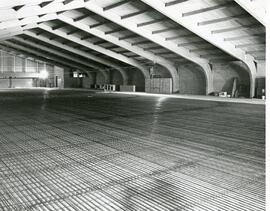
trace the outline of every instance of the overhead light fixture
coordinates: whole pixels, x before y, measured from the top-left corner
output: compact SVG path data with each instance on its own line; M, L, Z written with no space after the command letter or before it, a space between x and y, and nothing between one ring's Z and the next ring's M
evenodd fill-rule
M42 70L41 72L40 70L39 77L41 79L47 79L48 77L48 72L46 70Z

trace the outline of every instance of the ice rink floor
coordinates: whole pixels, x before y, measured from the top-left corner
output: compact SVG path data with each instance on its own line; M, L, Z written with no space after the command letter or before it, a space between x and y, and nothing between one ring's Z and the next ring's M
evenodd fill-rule
M160 97L97 93L83 91L38 89L40 90L9 90L0 91L0 210L55 210L138 211L198 211L252 211L265 210L265 156L265 105L232 103Z

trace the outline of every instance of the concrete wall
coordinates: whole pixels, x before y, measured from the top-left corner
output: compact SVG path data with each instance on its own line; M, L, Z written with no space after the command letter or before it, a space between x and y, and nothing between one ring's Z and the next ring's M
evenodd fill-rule
M123 85L123 78L121 74L118 70L110 70L110 82L111 84L115 84L116 86L116 90L119 91L120 91L120 85Z
M101 72L97 72L96 75L96 84L105 84L106 80L105 82L105 77L104 76Z
M257 72L256 77L259 78L265 78L266 74L266 65L265 61L259 61L257 64Z
M64 77L64 88L80 88L80 82L78 78Z
M242 96L247 97L249 96L250 80L248 70L246 65L239 61L231 62L216 64L212 65L213 83L213 87L215 92L225 91L231 93L234 78L237 78L241 86ZM179 66L178 69L180 80L180 94L199 94L204 95L206 86L206 79L202 69L198 66L194 64L187 64L189 65ZM265 78L265 62L260 62L262 63L258 63L257 78ZM261 83L261 79L258 83Z
M131 69L129 70L125 70L127 71L128 79L128 85L135 85L136 87L136 91L140 92L144 92L145 90L145 79L143 74L141 70L135 69ZM168 70L162 66L155 64L154 67L154 74L162 78L171 78L171 76Z
M225 91L231 94L234 77L238 79L238 81L240 90L239 94L243 97L249 97L250 81L249 71L244 63L239 61L230 62L219 64L215 64L212 66L213 82L213 88L215 92ZM179 84L180 89L179 93L183 94L187 94L206 95L206 78L205 74L203 70L200 66L193 64L189 64L177 67L180 79ZM265 74L266 70L264 61L257 62L256 88L260 89L265 88ZM163 67L155 64L154 73L164 77L171 77L169 72Z
M169 71L164 67L160 65L156 64L154 66L154 74L157 75L158 75L162 78L171 78L171 75Z
M178 67L179 79L180 77L179 86L179 93L182 94L188 94L201 95L205 95L206 93L206 80L205 75L203 71L199 66L193 65L184 65L186 66L182 66Z
M100 84L104 84L104 78L102 74L103 73L97 73L95 72L91 73L87 73L85 77L81 78L74 78L73 76L73 72L74 70L69 69L65 69L64 72L64 88L91 88L95 83ZM97 75L97 81L95 78Z
M111 70L110 73L110 83L114 84L118 86L122 85L123 83L123 78L120 72L116 70Z
M79 88L80 83L80 79L78 78L73 78L73 71L70 69L65 68L64 71L64 88Z
M135 85L136 87L136 91L140 92L144 92L145 90L145 79L143 73L139 70L128 70L129 84L130 85Z
M242 62L227 62L229 63L218 64L212 65L213 82L213 87L215 92L225 91L231 94L234 77L238 79L239 83L243 88L240 96L249 97L249 92L250 80L247 68ZM185 94L206 95L206 78L202 68L194 64L186 64L178 67L180 92L181 94ZM80 88L90 88L94 84L102 84L106 83L104 75L100 72L93 73L89 73L88 76L82 79L78 78L73 78L72 75L71 70L65 70L65 87ZM145 80L143 75L140 70L132 69L127 71L129 80L127 84L136 86L136 91L145 91ZM262 63L258 63L257 78L259 78L256 83L256 86L260 88L265 87L265 62L260 62ZM124 82L121 74L118 70L113 70L110 74L110 83L120 85ZM163 78L171 78L169 71L161 66L157 65L155 67L155 74Z
M214 91L225 91L231 94L233 83L234 78L237 78L239 82L239 86L240 84L244 88L242 93L240 93L242 96L247 97L249 96L250 79L247 68L242 62L232 62L221 64L217 64L213 66L213 71L214 87Z
M65 74L64 81L65 79L64 86L66 88L92 88L93 85L96 84L100 85L103 84L109 83L116 84L118 88L123 84L123 78L120 72L116 70L111 70L108 76L109 76L110 81L106 81L104 74L108 74L108 72L103 73L99 71L97 72L87 73L87 76L83 78L73 78L73 70L69 69L65 69Z
M82 88L91 88L95 83L95 78L94 80L95 75L89 73L86 78L85 76L82 80Z

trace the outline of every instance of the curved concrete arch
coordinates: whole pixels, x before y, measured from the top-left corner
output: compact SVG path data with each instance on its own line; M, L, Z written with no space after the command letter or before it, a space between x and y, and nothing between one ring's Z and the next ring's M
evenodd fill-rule
M146 77L150 76L148 70L142 65L137 61L135 60L108 50L104 48L90 43L91 42L84 41L72 35L68 35L65 33L59 30L54 30L50 27L44 24L41 24L37 26L42 29L51 33L69 40L73 42L81 45L99 52L110 57L121 61L137 68L141 70L145 76ZM48 42L56 46L60 46L60 47L78 54L84 57L88 57L91 59L109 66L116 69L121 69L121 67L109 61L106 61L101 58L89 54L76 49L72 49L69 47L56 42L57 41L49 40L44 37L42 37L33 33L29 31L23 33L30 36L43 41Z
M211 67L209 64L199 64L198 66L202 68L202 71L205 77L206 81L206 94L208 94L214 91L213 88L213 75ZM173 84L173 93L179 92L180 82L179 74L176 67L172 65L163 64L157 63L160 65L166 68L169 72L172 78Z
M150 78L150 74L148 70L146 69L140 69L138 70L142 70L141 71L143 74L145 78L145 79L149 79Z
M200 68L197 69L196 67L196 71L202 72L200 73L203 74L205 82L205 93L206 95L212 92L213 92L213 76L212 71L210 65L196 65ZM187 71L191 68L188 66L192 64L188 64L186 65L181 65L177 68L180 69L185 68ZM197 64L193 64L191 65L195 65ZM180 75L179 79L180 81L180 77L181 77Z
M212 92L214 91L213 84L213 74L211 66L208 64L200 64L198 65L201 69L201 71L204 75L206 81L205 82L205 91L206 95L207 95Z
M104 83L109 84L110 83L110 79L109 74L107 70L100 70L100 71L102 74L104 78Z
M211 66L208 64L201 64L200 66L202 69L205 76L206 82L206 95L207 95L212 92L214 91L213 82L213 74Z
M172 80L173 93L179 92L179 84L180 82L179 75L175 66L171 65L167 65L161 64L161 66L165 67L169 72L171 74Z
M188 18L183 17L180 15L174 15L184 13L180 7L167 7L163 1L159 0L154 1L148 0L142 0L142 1L177 23L181 25L205 40L214 45L220 49L226 52L230 55L236 58L245 63L248 68L248 70L250 77L250 97L253 97L255 92L256 67L254 64L254 57L251 55L240 49L235 48L235 46L231 43L226 42L222 37L215 34L211 34L211 30L204 30L198 26L196 19L192 20ZM236 2L256 18L263 24L265 25L265 11L263 7L257 2L257 10L253 8L256 3L249 1L239 0L235 0ZM202 66L206 66L206 74L208 74L208 68L205 64ZM207 89L211 90L210 87ZM210 76L211 77L211 73Z
M115 69L118 70L120 73L122 77L123 83L123 85L128 85L128 79L129 79L127 74L126 71L120 68Z
M255 89L256 71L257 71L256 66L253 60L248 61L243 62L242 60L242 63L247 67L246 70L248 72L250 79L250 98L254 97L255 93ZM208 94L214 91L213 84L213 74L211 66L209 64L207 65L200 65L204 71L206 79L206 94Z
M88 74L88 75L92 73L101 73L102 77L103 75L104 80L104 84L108 84L110 83L110 79L108 71L104 69L99 69L95 71L84 71L86 70L82 71ZM97 77L95 74L94 76L90 76L93 77ZM93 80L96 81L96 78Z
M253 60L249 60L251 61L242 62L246 65L249 75L250 79L250 98L253 98L255 95L255 87L256 75L257 69L255 64Z

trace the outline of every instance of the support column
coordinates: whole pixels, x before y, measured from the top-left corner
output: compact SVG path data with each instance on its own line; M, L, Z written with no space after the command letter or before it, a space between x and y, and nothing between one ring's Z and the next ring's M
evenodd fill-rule
M255 85L256 77L257 69L255 64L254 61L246 61L245 63L247 66L249 70L250 82L250 98L253 98L255 95Z
M213 80L213 72L211 66L208 64L202 64L201 66L205 74L206 82L206 95L207 95L212 92L214 91Z
M170 73L172 77L172 81L173 85L172 83L173 88L172 92L175 93L179 92L179 85L180 81L178 72L177 71L176 67L175 67L171 65L161 65L163 66L168 69L168 70Z

